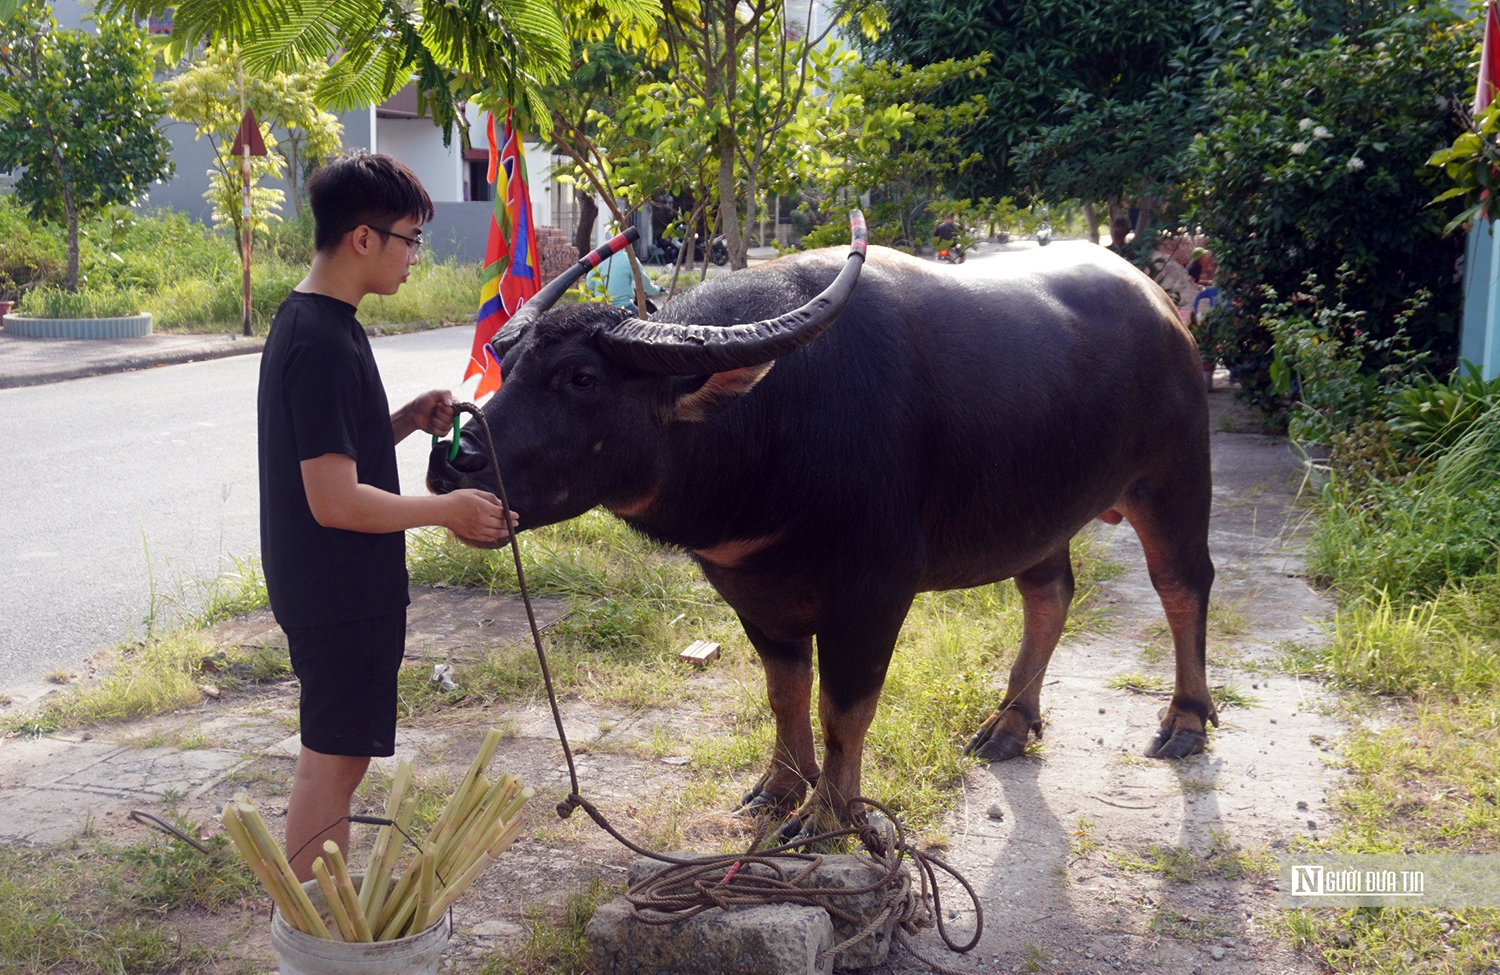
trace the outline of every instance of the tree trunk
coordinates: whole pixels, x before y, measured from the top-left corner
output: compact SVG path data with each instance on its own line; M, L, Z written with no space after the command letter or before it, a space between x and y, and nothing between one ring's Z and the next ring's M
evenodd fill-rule
M79 219L78 210L70 192L65 194L65 205L68 227L68 263L64 286L69 292L76 292L78 288L79 270Z
M592 249L591 245L594 227L598 216L598 207L592 194L576 194L580 202L579 219L576 229L573 243L580 257L586 254Z
M1147 231L1151 217L1157 209L1160 203L1156 200L1148 197L1138 201L1138 214L1133 230L1138 240Z
M727 127L721 127L718 138L719 157L718 188L720 227L727 241L734 244L728 249L731 270L739 270L747 266L741 240L734 181L734 163L735 151L733 131ZM705 265L712 243L711 238L704 241L705 255Z
M1082 211L1086 224L1086 231L1089 242L1099 244L1099 225L1098 216L1093 201L1084 200L1082 204Z
M293 204L294 216L300 221L303 215L303 202L300 190L298 148L298 139L289 135L282 140L288 147L282 154L286 167L285 180Z

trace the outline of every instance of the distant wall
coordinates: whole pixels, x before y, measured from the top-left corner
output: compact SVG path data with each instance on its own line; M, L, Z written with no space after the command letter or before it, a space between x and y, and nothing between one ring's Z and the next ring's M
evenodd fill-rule
M447 147L443 145L440 132L428 118L405 119L380 118L377 123L379 151L402 161L416 173L434 202L463 202L463 177L459 146L456 141Z

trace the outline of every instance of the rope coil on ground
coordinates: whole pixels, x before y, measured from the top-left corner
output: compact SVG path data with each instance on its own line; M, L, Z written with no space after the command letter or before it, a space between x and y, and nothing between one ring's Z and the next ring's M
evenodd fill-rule
M858 924L858 917L838 905L841 899L879 893L882 910L857 933L817 956L820 964L877 933L890 922L894 940L919 960L944 975L969 975L963 970L944 965L921 954L908 939L933 926L949 949L962 954L977 946L983 931L983 909L976 891L954 867L909 842L896 815L879 802L861 796L850 799L850 806L872 807L886 817L890 828L883 832L871 823L822 833L759 851L760 836L745 853L680 858L647 850L618 832L592 803L582 797L572 751L568 743L541 638L531 604L516 538L512 533L509 545L554 721L567 764L572 791L555 809L560 818L567 818L579 807L601 828L632 852L669 865L625 892L635 919L647 924L664 925L691 918L708 910L785 903L821 907L846 924ZM854 836L865 849L858 857L881 874L869 885L851 888L810 886L809 880L825 859L821 855L795 850ZM971 939L960 945L945 928L936 871L944 871L963 887L974 906L976 922ZM510 512L491 433L485 418L475 403L455 403L454 409L478 419L507 525ZM904 863L910 859L919 882L915 890Z

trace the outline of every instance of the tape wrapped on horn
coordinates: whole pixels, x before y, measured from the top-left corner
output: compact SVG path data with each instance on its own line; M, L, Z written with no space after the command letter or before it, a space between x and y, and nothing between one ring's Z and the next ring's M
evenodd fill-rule
M522 339L532 323L553 306L562 295L585 274L638 239L640 234L637 228L631 227L582 257L566 271L560 274L524 303L520 310L502 325L490 342L490 346L497 360L502 359L507 351Z

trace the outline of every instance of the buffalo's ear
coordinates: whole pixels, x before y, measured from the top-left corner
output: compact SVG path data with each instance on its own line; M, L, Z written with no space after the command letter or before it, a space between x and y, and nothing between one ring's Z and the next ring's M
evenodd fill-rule
M701 380L698 376L674 387L672 399L665 410L664 420L668 423L685 422L701 422L751 389L768 373L774 364L774 360L763 364L714 373Z

